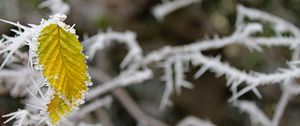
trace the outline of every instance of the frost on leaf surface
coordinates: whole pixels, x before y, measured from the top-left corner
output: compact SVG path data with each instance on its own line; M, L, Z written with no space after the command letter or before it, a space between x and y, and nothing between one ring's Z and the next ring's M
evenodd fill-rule
M49 85L54 91L54 95L51 100L47 107L48 115L51 120L52 124L56 124L61 118L69 113L77 107L83 101L84 93L88 90L87 85L90 81L87 72L87 67L85 63L85 56L82 52L83 47L78 40L76 35L67 31L58 24L52 23L42 29L38 37L38 51L39 65L43 66L43 76L48 79Z

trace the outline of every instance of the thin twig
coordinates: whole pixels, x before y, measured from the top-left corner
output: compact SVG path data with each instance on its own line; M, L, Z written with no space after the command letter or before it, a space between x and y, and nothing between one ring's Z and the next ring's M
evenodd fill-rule
M113 126L113 124L109 117L109 116L105 109L101 108L98 108L96 111L96 115L100 121L103 126Z
M142 111L132 99L129 95L125 90L121 88L117 88L112 91L113 95L120 101L132 116L138 121L140 125L145 126L169 126L163 122L160 121L149 116Z
M286 86L283 90L283 94L282 94L280 99L276 108L276 111L274 115L271 123L273 123L270 125L274 126L278 126L280 122L281 118L283 115L287 105L288 105L288 103L291 97L292 96L289 88L290 88L291 82L287 82L286 84L287 84Z
M117 88L112 90L112 93L120 102L135 119L138 123L144 126L144 125L151 126L168 126L168 125L161 121L149 116L143 112L129 95L126 91L121 88ZM106 82L112 79L109 75L105 73L100 70L98 70L95 68L89 68L89 72L92 78L96 79L98 81L102 82ZM89 100L91 100L90 98Z

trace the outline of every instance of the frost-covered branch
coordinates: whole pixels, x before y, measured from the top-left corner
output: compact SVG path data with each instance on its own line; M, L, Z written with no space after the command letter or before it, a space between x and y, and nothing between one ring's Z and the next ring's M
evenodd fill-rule
M30 41L30 37L31 38L33 34L33 30L28 27L25 26L18 23L19 22L15 23L8 21L0 19L1 22L7 23L15 26L19 28L10 30L13 31L16 35L13 37L8 36L4 35L3 34L3 38L0 41L0 55L3 54L4 54L5 58L3 62L1 64L0 69L1 69L9 62L11 62L14 56L14 55L18 50L20 48L26 45L26 42Z
M252 121L253 120L257 120L254 122L260 123L265 126L278 126L285 109L291 97L300 93L298 84L295 84L295 79L298 77L288 77L286 76L284 81L280 83L282 88L282 95L275 110L275 114L273 116L272 120L268 119L267 118L263 113L262 111L257 108L254 104L247 102L238 102L238 107L245 110L250 116ZM299 42L300 30L294 25L280 18L254 9L246 8L242 6L238 6L238 10L241 12L238 15L237 25L241 25L243 17L247 17L253 20L261 20L271 22L273 23L275 30L278 33L286 31L291 32L293 36L295 39L290 42L290 41L285 39L286 43L290 43L292 48L296 48L295 49L293 53L292 62L290 63L293 69L296 70L300 68L295 67L298 65L297 60L299 60L299 44L295 44ZM243 89L238 93L237 92L236 98L254 87L259 86L259 84L255 85L253 85L246 87ZM272 40L270 38L269 41L274 41L274 40L278 41L283 39L276 38ZM251 109L251 108L255 108L256 109Z
M44 79L40 79L43 77L40 74L30 69L22 68L18 68L20 69L4 69L0 71L0 82L1 84L5 84L5 87L10 91L9 93L13 96L15 97L20 96L24 96L28 93L27 92L25 89L25 87L31 87L32 81L29 79L31 78L35 80L36 81L40 82Z
M184 74L189 68L188 63L191 62L195 65L199 65L203 67L195 74L196 78L201 76L206 71L216 72L217 76L225 75L227 78L227 84L233 93L233 97L229 100L231 101L237 98L247 92L252 90L259 98L261 95L256 88L261 85L266 84L283 82L288 78L294 78L299 77L299 68L294 65L288 65L291 66L287 69L280 68L274 73L269 73L269 74L254 72L248 72L231 67L229 64L220 61L221 57L217 58L210 58L201 54L202 51L222 48L228 45L235 44L240 44L252 50L256 50L262 53L262 47L265 46L271 47L272 46L284 46L288 47L294 52L300 43L300 38L297 37L298 31L292 24L281 19L263 12L239 6L238 7L238 16L236 29L231 36L220 38L215 38L211 40L201 40L185 46L172 47L168 46L156 51L154 51L140 58L131 64L128 68L124 70L125 73L129 71L135 71L148 65L154 63L161 63L165 71L165 75L163 78L166 82L166 88L162 98L161 107L162 108L170 103L168 99L174 90L180 94L181 87L193 87L184 78ZM262 31L262 24L258 22L254 23L245 23L243 18L251 16L251 19L266 21L273 23L279 33L287 31L291 32L293 36L289 37L284 37L279 34L273 37L255 36L253 35ZM248 86L239 91L237 89L244 81ZM102 35L100 34L95 36L109 36L110 32ZM98 45L102 45L104 37L100 37L101 43ZM117 41L126 41L125 37L124 37ZM128 33L119 33L120 36L124 36ZM94 53L96 49L90 46L91 49ZM92 37L91 41L96 41L94 37ZM253 12L257 16L252 16ZM174 84L176 88L172 88Z
M8 114L1 116L4 117L10 117L3 123L5 124L13 120L14 119L16 119L15 123L14 121L14 126L18 126L31 125L38 125L41 123L37 123L35 122L39 122L41 118L38 115L34 115L30 114L30 112L26 110L18 110L18 111Z
M100 33L84 41L84 45L88 48L87 53L91 60L93 58L97 50L102 49L110 45L114 41L118 42L122 44L126 44L128 48L128 53L122 62L120 66L122 68L123 68L130 64L140 60L142 56L142 50L138 43L136 39L136 34L130 31L124 32L125 33L110 31L109 31L105 33Z
M288 69L279 69L279 72L271 73L272 74L254 73L256 72L248 73L244 72L232 67L225 63L220 62L220 58L209 58L199 53L200 54L195 54L195 56L191 57L193 64L199 64L203 65L201 69L195 74L197 74L201 75L204 71L209 70L217 74L217 76L220 76L225 74L227 81L227 85L233 87L232 91L236 90L239 85L244 82L249 85L251 85L243 89L231 98L229 101L231 101L237 98L247 92L255 88L260 85L269 84L274 84L286 81L287 78L295 78L300 77L300 70L298 67L294 66L290 66L290 68Z
M251 19L252 20L258 20L265 21L273 23L275 29L274 30L278 32L290 31L296 37L294 38L299 38L300 36L300 32L299 28L298 28L293 24L285 20L280 18L280 17L275 16L262 11L250 8L247 8L241 5L239 5L237 6L238 12L238 17L236 23L237 26L241 25L242 22L243 24L243 18L246 17Z

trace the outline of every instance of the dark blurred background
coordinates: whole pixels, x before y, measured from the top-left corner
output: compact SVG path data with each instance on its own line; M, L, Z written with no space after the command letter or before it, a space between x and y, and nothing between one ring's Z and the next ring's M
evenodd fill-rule
M236 17L236 5L241 4L248 7L251 7L271 13L291 22L298 26L300 25L300 0L205 0L201 3L194 4L176 11L168 16L161 22L157 21L151 13L151 9L162 1L159 0L65 0L72 7L66 22L69 24L76 24L75 28L82 41L85 34L90 36L109 29L116 31L125 31L129 30L137 33L139 43L142 47L145 54L162 47L166 45L185 45L204 38L212 38L216 33L221 37L231 35L235 28L234 26ZM159 111L159 104L164 88L164 83L159 79L164 72L154 66L150 66L155 72L155 78L151 80L147 81L143 84L130 86L126 88L139 106L148 114L166 122L171 125L175 125L179 121L186 116L193 115L203 119L208 119L220 126L250 126L251 124L248 115L241 112L226 101L231 95L225 84L225 77L216 78L214 74L208 72L198 79L193 79L193 74L197 71L197 67L187 73L188 80L194 84L195 89L184 89L182 95L173 95L171 98L175 105L166 108L164 111ZM223 60L240 69L247 70L252 70L262 72L274 72L277 67L286 67L286 61L290 59L290 51L286 48L265 48L264 53L250 52L245 48L238 45L231 45L224 48L205 52L205 54L214 56L221 55ZM0 0L0 18L12 21L18 21L23 24L33 23L38 24L42 18L48 18L50 12L47 8L39 9L38 6L43 0ZM101 68L113 76L119 73L119 64L126 53L126 49L124 45L116 45L97 53L95 60L90 63L93 66ZM258 99L253 93L248 93L240 98L255 101L262 110L271 118L274 112L274 108L281 94L281 89L277 86L274 85L270 86L264 86L259 88L263 95L263 99ZM136 125L135 120L131 117L116 99L112 106L108 111L113 123L117 126L127 126ZM281 126L296 126L300 124L300 99L295 97L288 105L281 122ZM19 108L22 108L22 98L12 98L6 90L0 86L0 115L15 111ZM4 23L0 23L0 34L14 35L8 30L13 26ZM266 26L264 35L273 35L272 30ZM0 117L0 125L5 120Z

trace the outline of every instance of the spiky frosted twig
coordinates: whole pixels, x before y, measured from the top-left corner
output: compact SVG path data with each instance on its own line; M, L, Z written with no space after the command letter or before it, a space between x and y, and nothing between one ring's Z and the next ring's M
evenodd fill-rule
M292 62L294 62L299 59L299 44L294 44L299 41L300 34L300 30L294 25L280 18L254 9L246 8L242 6L238 6L238 10L241 12L238 15L237 25L241 24L242 22L242 18L246 16L247 17L251 19L257 19L266 21L271 22L273 22L275 26L275 30L278 32L286 31L291 32L296 39L291 45L293 45L293 47L297 47L295 51L293 53ZM263 118L260 118L262 114L261 110L257 109L255 111L253 110L246 111L250 116L252 120L256 120L260 123L266 126L272 125L273 126L278 126L281 118L287 105L290 98L294 95L300 94L299 90L299 86L295 83L295 78L291 77L286 77L285 81L280 83L282 84L281 85L283 92L281 97L276 108L275 113L271 121L266 121L269 119L265 119L261 120ZM246 92L246 90L251 89L251 87L247 87L240 91L241 92ZM298 63L297 63L293 65L298 65ZM295 68L298 69L300 68Z
M191 61L196 65L202 65L202 68L197 72L196 77L201 76L205 71L209 70L216 73L219 76L225 73L228 85L231 85L231 90L234 94L231 100L235 99L247 92L251 90L259 96L261 97L260 93L257 91L256 87L263 84L276 83L284 83L287 79L299 77L299 69L296 65L290 64L290 68L284 70L280 68L278 72L267 74L250 72L250 73L245 72L232 67L225 63L221 63L220 58L210 58L199 53L206 50L222 48L227 45L234 44L240 44L251 49L262 51L261 46L287 46L297 54L297 48L300 44L299 31L294 25L279 18L257 10L246 8L242 6L238 6L238 12L237 29L231 36L223 38L217 38L210 40L199 41L189 45L177 47L166 47L160 50L152 52L144 57L132 66L145 66L148 64L155 62L163 62L164 66L166 72L164 78L166 81L166 88L161 103L161 107L168 104L169 102L168 98L173 91L173 83L177 84L182 75L182 63ZM246 112L250 114L253 121L255 120L264 125L277 125L289 98L283 95L276 110L276 112L271 122L261 111L251 104L241 104L241 107L245 109ZM254 37L252 34L262 31L262 25L257 23L243 24L243 17L248 17L251 19L272 22L277 32L281 32L288 31L292 33L294 37L283 37L280 35L272 37ZM298 95L300 88L296 88L289 88L288 90L284 90L286 94L288 91ZM249 85L240 91L236 88L243 82ZM173 81L173 64L175 64L174 70L177 75L175 79L176 82ZM179 56L186 57L180 60L175 62L174 58ZM140 67L133 67L134 70ZM176 88L177 92L181 91Z
M27 90L26 92L25 87L31 87L32 81L29 79L30 77L40 82L42 79L41 75L37 72L34 71L30 69L25 68L22 68L18 69L12 69L14 70L8 69L4 69L0 71L0 78L1 82L0 83L5 84L6 88L8 88L10 94L15 97L18 96L25 96L26 93L27 95Z
M42 118L38 115L33 115L28 111L24 109L23 110L19 110L15 112L1 116L4 117L10 117L3 123L5 124L13 120L13 119L17 119L16 120L13 125L16 126L33 125L39 125L39 123L36 123L42 120Z
M130 31L124 32L125 33L110 31L109 31L105 33L100 33L94 36L89 39L85 40L84 45L86 45L88 49L87 55L91 57L91 59L93 58L95 54L98 49L102 49L111 44L115 40L120 43L128 45L127 46L129 51L128 53L122 62L120 66L122 68L123 68L129 64L138 61L142 56L142 50L137 41L136 40L136 34Z
M292 65L289 69L283 70L281 68L281 72L277 72L269 74L257 73L248 73L244 72L232 67L227 64L220 62L220 58L210 58L198 53L191 57L192 61L196 64L201 64L203 68L211 71L215 73L219 76L225 74L225 75L227 79L227 84L235 87L236 89L238 85L239 85L244 82L248 84L249 84L249 88L245 88L231 98L230 101L233 100L238 97L260 85L267 84L273 84L281 82L283 82L288 78L295 78L300 77L300 69Z
M238 5L237 7L238 11L237 26L241 24L244 17L247 17L254 20L256 19L264 21L271 22L274 24L275 31L283 32L284 31L288 31L292 32L295 36L295 38L299 38L300 36L300 32L298 28L293 24L281 18L267 13L262 11L250 8L247 8L241 5Z
M32 35L33 31L30 28L25 26L18 23L16 23L0 19L1 22L4 22L15 26L19 28L18 30L14 29L12 29L13 33L14 31L16 35L15 37L11 37L4 35L3 34L3 38L0 41L0 54L8 53L5 55L5 59L1 64L0 69L1 69L5 66L7 62L9 62L12 57L14 57L14 53L20 48L22 47L29 41L33 34Z
M190 61L197 65L202 65L202 67L195 76L200 77L205 71L210 70L214 72L218 75L226 74L228 86L229 84L234 95L231 100L238 98L241 95L251 90L258 96L261 97L261 96L256 87L262 84L275 83L284 81L287 78L294 78L299 76L299 69L292 65L289 69L279 72L267 74L250 72L250 73L239 70L230 66L226 63L222 63L219 59L210 58L203 55L200 52L213 49L219 49L231 44L239 44L249 48L251 50L262 51L262 46L286 46L293 50L300 44L300 40L297 36L291 37L283 37L279 35L272 37L256 37L252 35L262 31L262 23L243 23L243 17L252 16L252 13L261 13L251 18L258 20L265 20L273 23L281 32L286 30L292 32L292 34L298 34L297 29L291 24L277 17L256 10L250 9L240 6L238 6L238 14L239 16L236 31L230 36L222 38L215 38L211 40L207 40L197 41L189 45L174 47L169 47L169 46L153 52L137 60L127 69L124 71L135 71L152 63L161 62L164 64L166 73L163 79L167 82L166 87L162 100L162 105L166 105L169 103L167 99L173 91L173 83L178 86L175 88L179 93L181 85L186 85L187 81L184 80L183 64ZM237 88L243 81L250 85L238 92ZM173 72L173 68L173 64L176 75L175 81L173 81L173 76L171 76ZM95 48L91 50L95 52ZM178 59L179 56L180 60L173 60Z

